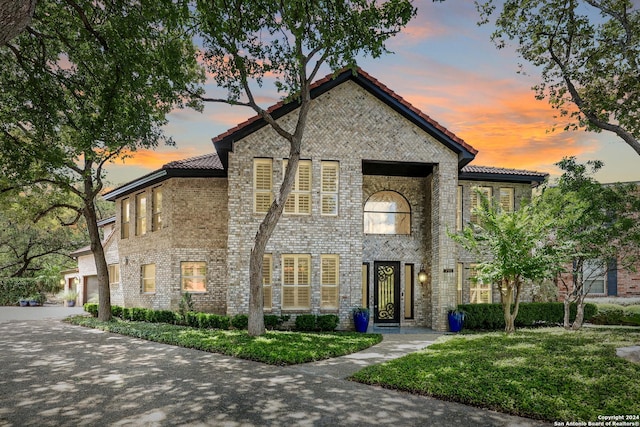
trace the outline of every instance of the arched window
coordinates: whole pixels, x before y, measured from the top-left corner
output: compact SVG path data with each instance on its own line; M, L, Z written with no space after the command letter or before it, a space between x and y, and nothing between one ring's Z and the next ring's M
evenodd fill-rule
M410 206L407 200L399 193L392 191L380 191L370 196L365 204L364 211L364 233L369 234L392 234L409 235L411 228L411 217Z

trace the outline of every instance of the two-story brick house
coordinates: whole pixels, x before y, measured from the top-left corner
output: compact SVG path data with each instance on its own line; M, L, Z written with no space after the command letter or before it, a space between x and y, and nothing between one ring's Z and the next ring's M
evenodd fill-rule
M473 261L447 235L471 219L471 206L477 203L473 186L498 199L506 209L516 209L522 197L530 198L532 185L544 181L546 174L518 170L469 166L477 151L365 72L343 72L334 79L328 77L315 84L295 185L282 217L268 245L263 269L266 310L275 313L336 313L344 329L350 327L350 310L355 306L370 306L375 324L427 326L446 331L446 310L460 302L497 300L496 292L469 282ZM249 296L249 256L256 230L283 178L289 147L262 119L255 117L213 139L216 153L175 162L107 193L104 198L115 202L120 277L119 290L124 305L176 309L183 292L190 292L199 309L232 315L247 312ZM279 104L269 110L284 128L294 127L296 103Z

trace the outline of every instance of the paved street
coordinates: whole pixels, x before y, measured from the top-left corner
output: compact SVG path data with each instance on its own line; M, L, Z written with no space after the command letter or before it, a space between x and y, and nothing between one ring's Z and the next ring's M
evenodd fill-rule
M159 344L70 325L53 319L41 320L6 321L5 307L0 307L0 426L54 426L149 425L280 426L430 425L449 426L533 426L541 423L458 404L364 385L344 380L344 376L370 363L377 363L427 345L436 336L422 335L387 335L383 343L357 354L332 360L290 367L276 367L198 351Z

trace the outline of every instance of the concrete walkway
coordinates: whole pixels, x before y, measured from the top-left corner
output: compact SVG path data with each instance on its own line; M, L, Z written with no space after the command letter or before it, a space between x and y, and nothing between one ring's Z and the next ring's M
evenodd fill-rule
M74 326L52 319L53 312L33 311L32 317L46 316L46 320L7 320L5 307L1 307L0 315L0 426L27 426L136 425L291 426L433 425L444 426L534 426L542 423L463 405L349 382L345 377L367 365L384 361L424 347L437 338L437 334L386 334L382 343L362 352L330 360L287 367L275 367L225 356L165 345Z

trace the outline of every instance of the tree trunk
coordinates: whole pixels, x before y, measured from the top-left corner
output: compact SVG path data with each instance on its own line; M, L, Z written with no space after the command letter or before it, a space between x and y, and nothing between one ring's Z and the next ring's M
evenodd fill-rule
M576 316L570 330L578 330L582 327L584 320L584 304L585 306L584 300L586 295L581 295L576 302Z
M250 258L250 286L249 305L248 334L251 336L258 336L265 333L264 318L264 309L262 275L262 264L266 246L283 212L286 201L292 190L295 181L295 177L300 158L300 151L301 140L292 143L290 155L284 177L279 192L278 196L271 205L265 217L261 223L256 234L255 239Z
M570 315L570 305L571 303L570 298L568 292L564 300L564 312L563 327L567 330L571 328Z
M30 24L36 5L36 0L0 0L0 47L2 47L19 34Z
M511 311L511 307L513 300L513 288L512 284L505 280L506 284L503 285L503 289L501 293L503 312L505 323L505 333L509 334L515 331L515 318Z
M83 215L85 219L90 239L90 245L94 258L96 267L98 283L98 296L99 300L98 313L98 319L102 321L107 321L111 320L111 307L108 269L97 223L97 215L94 202L93 191L92 185L87 186L85 182L85 195L87 196L84 202L85 204L83 211Z

